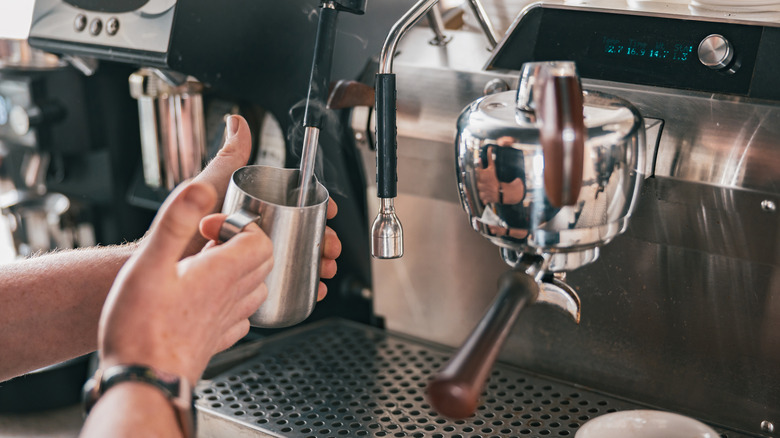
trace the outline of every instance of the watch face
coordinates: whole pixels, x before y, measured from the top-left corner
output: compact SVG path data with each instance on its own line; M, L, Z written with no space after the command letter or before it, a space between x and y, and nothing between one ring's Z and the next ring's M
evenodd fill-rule
M129 12L137 10L150 1L148 0L113 0L109 1L101 0L64 0L64 2L81 9L92 11L110 13L120 13Z

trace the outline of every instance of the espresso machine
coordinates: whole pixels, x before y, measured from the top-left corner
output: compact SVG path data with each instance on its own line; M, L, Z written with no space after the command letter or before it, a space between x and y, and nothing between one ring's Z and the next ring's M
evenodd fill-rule
M603 1L485 2L485 9L503 35L493 49L478 20L464 14L464 25L455 30L445 21L445 44L425 25L399 31L434 3L421 1L391 31L387 41L395 41L370 64L363 81L372 85L375 73L395 75L397 98L376 98L377 115L362 107L352 112L351 122L367 173L397 159L397 188L392 171L365 186L370 211L381 211L371 238L378 250L372 264L373 325L331 319L293 329L236 352L237 365L200 383L198 388L201 435L215 437L226 431L247 436L573 436L586 421L613 412L647 407L678 412L711 424L722 437L776 436L778 419L778 301L777 137L778 93L772 77L779 61L774 51L780 34L770 19L694 9L683 3ZM553 222L555 206L539 205L524 222L486 201L472 172L498 166L499 140L485 149L478 123L461 123L469 111L494 132L513 133L523 117L513 120L525 84L525 64L573 61L581 79L585 102L612 95L602 109L585 110L587 132L609 135L639 120L643 124L645 152L609 154L615 150L586 147L584 160L593 163L582 180L594 202L621 203L631 220L573 240L603 237L603 243L559 260L561 269L549 268L569 234L548 233L544 226L590 223L600 218L572 211ZM540 248L550 264L541 279L580 299L560 307L580 310L579 323L549 305L529 306L502 328L505 336L472 412L443 415L431 397L431 387L475 327L483 327L485 308L493 315L513 306L492 305L501 275L528 262L524 254ZM547 178L534 167L547 157L519 147L514 133L506 154L524 154L526 188ZM634 168L633 176L610 188L614 175ZM511 179L493 171L509 197ZM374 151L372 136L387 137L384 149ZM395 107L396 121L387 124L380 113ZM470 358L473 364L489 360L492 352ZM386 132L397 127L397 152L393 150L394 133ZM610 120L612 109L624 117Z
M711 424L723 437L775 436L780 418L778 324L779 319L778 156L776 145L780 95L774 83L779 27L759 17L696 11L681 3L610 0L527 2L486 0L437 11L435 1L368 3L365 18L344 17L336 46L333 79L353 79L373 88L376 73L395 76L393 86L375 90L380 99L336 112L319 136L325 164L322 178L339 204L339 222L333 224L344 245L338 275L309 322L251 340L215 358L196 391L200 436L574 436L582 423L610 412L641 408L669 409ZM250 102L273 116L285 137L285 166L297 167L295 148L302 137L301 112L312 56L318 2L200 2L195 0L122 2L108 8L86 0L37 0L30 43L88 66L93 58L147 69L170 85L196 79L203 87L203 96ZM581 80L583 101L620 113L619 119L598 108L584 111L581 162L599 163L578 180L594 202L617 203L626 220L587 235L601 237L572 254L557 250L571 233L539 233L546 224L570 225L598 219L570 205L569 195L542 195L546 174L537 167L548 155L524 154L524 187L543 203L522 202L538 220L516 222L512 212L469 192L464 163L477 173L496 166L518 142L491 141L490 148L466 136L458 121L467 109L484 104L514 120L520 88L537 94L524 64L572 61ZM529 306L501 325L503 336L489 359L480 353L467 355L487 376L477 387L476 405L461 418L438 411L429 387L484 317L505 309L495 302L499 277L531 265L539 300L558 304ZM607 137L629 124L645 145L630 154L593 146L594 119ZM385 212L389 232L371 233L375 211ZM512 197L509 172L494 172L506 199ZM386 171L376 181L376 137ZM140 187L152 186L140 163L134 169ZM139 189L130 191L138 202L155 198ZM370 260L371 244L386 248Z

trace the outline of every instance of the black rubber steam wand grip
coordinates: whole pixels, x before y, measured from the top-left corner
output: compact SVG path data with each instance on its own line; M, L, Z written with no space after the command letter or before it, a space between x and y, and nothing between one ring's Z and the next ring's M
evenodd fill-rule
M396 79L395 74L377 74L375 86L376 129L377 153L377 189L379 198L395 198L397 194L397 137L396 114Z
M539 293L539 285L532 277L520 271L513 270L505 273L499 278L499 294L488 311L461 347L428 383L428 397L435 411L447 417L461 419L473 415L476 410L482 390L503 345L520 313L526 306L535 303Z

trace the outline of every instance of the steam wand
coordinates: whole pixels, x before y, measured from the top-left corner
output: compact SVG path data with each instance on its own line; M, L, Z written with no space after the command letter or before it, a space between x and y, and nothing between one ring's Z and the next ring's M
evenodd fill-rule
M305 206L314 171L318 145L319 134L326 105L335 42L338 12L345 11L359 15L365 12L366 0L327 0L322 3L319 18L310 78L303 123L305 129L301 157L297 206Z
M394 24L385 41L381 52L375 87L376 91L377 185L378 195L381 203L379 212L372 225L371 251L373 257L381 259L400 258L403 254L403 230L400 222L395 213L394 199L397 195L397 137L396 114L396 78L392 71L392 66L397 44L408 29L421 19L438 0L421 0Z
M379 67L375 82L376 103L377 179L378 198L380 199L380 210L372 225L371 251L373 257L381 259L400 258L403 254L403 229L394 209L394 199L397 195L397 137L396 114L396 78L392 71L394 57L398 43L405 33L425 15L439 0L420 0L397 21L389 32L380 54ZM495 37L492 27L478 0L470 0L477 16L494 48Z

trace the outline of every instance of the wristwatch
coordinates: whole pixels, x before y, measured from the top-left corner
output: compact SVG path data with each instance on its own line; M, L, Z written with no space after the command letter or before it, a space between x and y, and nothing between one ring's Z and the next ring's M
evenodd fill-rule
M116 365L105 370L99 369L85 384L82 391L82 397L85 416L89 413L101 396L113 386L122 382L132 381L146 383L162 391L166 397L171 403L176 413L184 438L195 438L195 411L191 385L186 378L157 370L143 365Z

